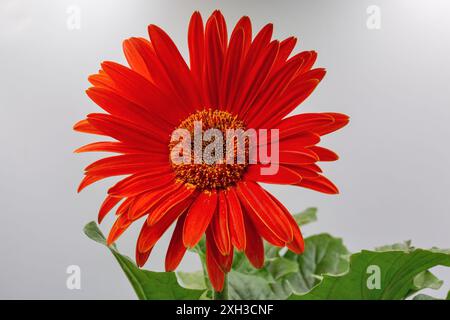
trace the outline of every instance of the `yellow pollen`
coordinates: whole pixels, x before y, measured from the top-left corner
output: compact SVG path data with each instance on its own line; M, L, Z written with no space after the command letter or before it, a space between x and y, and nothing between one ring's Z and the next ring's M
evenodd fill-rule
M248 164L248 140L245 141L245 163L240 164L235 161L232 163L227 163L226 154L226 133L227 129L240 129L245 130L244 123L235 116L230 113L225 111L206 109L207 110L198 111L192 114L180 123L177 129L185 129L191 133L191 163L176 164L172 162L172 166L178 179L186 184L193 185L200 190L226 189L241 180ZM221 131L223 139L223 159L212 164L205 163L203 159L201 163L194 163L194 124L201 122L201 126L202 133L209 129L217 129ZM205 148L210 142L206 142L202 141L202 155ZM237 146L235 142L234 147L234 154L236 160L237 158ZM169 146L170 152L177 143L170 143Z

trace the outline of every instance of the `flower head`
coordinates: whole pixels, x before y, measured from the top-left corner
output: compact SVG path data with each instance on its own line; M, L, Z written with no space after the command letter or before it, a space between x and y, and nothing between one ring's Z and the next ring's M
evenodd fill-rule
M150 39L132 38L124 41L123 48L129 67L112 62L103 62L99 72L89 77L92 87L87 90L88 96L106 112L94 113L75 125L75 130L109 137L113 140L92 143L77 149L77 152L103 151L119 154L98 160L87 167L79 191L97 181L114 176L126 176L110 188L99 212L99 222L116 206L117 219L111 229L107 241L112 244L135 220L145 217L136 247L136 261L140 267L146 262L155 244L172 224L176 223L166 256L166 269L171 272L178 266L188 248L193 248L206 233L206 260L209 277L216 291L221 291L225 273L231 269L234 249L244 251L250 262L259 269L264 263L263 239L273 245L288 248L297 254L304 251L304 242L299 228L287 209L274 197L259 185L259 182L299 186L330 194L339 192L334 184L322 175L317 162L337 160L338 156L328 149L317 146L321 137L346 125L349 117L336 113L308 113L287 116L309 96L325 75L325 69L313 67L317 54L313 51L306 51L290 56L297 41L292 37L282 41L272 40L273 24L267 24L253 37L249 17L241 17L229 36L224 17L216 10L204 24L198 11L193 14L189 26L188 37L190 65L186 63L170 37L159 27L151 24L148 29ZM254 141L246 136L239 150L236 136L232 140L231 155L237 156L239 151L244 154L244 161L234 162L216 150L226 149L228 141L216 139L232 130L245 132L250 129L265 131L265 139ZM186 150L177 148L179 140L173 139L173 132L178 129L188 133L182 140L202 154L215 155L213 163L204 157L197 161L195 151L189 150L189 161L180 163L173 160L172 155ZM269 174L263 172L269 165L258 152L264 148L274 149L278 157L271 157L277 168ZM214 153L206 152L210 146L204 141L196 142L196 129L201 136L211 129L216 130ZM257 157L250 162L251 152L256 151Z

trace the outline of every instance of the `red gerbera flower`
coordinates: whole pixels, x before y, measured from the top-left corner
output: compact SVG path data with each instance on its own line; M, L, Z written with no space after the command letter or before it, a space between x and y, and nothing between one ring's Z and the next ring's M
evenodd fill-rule
M178 266L187 248L193 248L206 233L206 258L209 277L216 291L222 290L225 275L231 268L234 249L244 251L250 262L259 269L264 263L263 239L275 246L286 247L296 253L303 253L304 245L300 230L286 208L275 198L260 186L257 182L295 185L331 194L339 192L333 183L323 176L317 162L337 160L338 156L333 152L317 145L321 137L348 124L348 116L336 113L308 113L287 117L299 104L309 96L324 76L326 71L321 68L311 69L318 55L313 51L305 51L290 57L296 42L294 37L281 41L271 40L273 25L268 23L252 39L252 27L248 17L241 17L228 39L226 23L221 13L215 10L204 26L200 14L196 11L191 18L188 35L190 67L185 61L168 35L154 24L148 27L150 39L130 38L122 44L130 68L113 62L104 62L99 73L88 77L93 86L87 90L87 95L107 113L92 113L73 127L76 131L112 137L114 141L95 142L79 148L76 152L104 151L120 154L96 161L87 167L78 191L93 183L111 176L128 176L110 188L99 212L98 222L117 204L117 219L110 232L107 240L110 245L135 221L146 215L136 246L136 261L139 266L144 265L154 245L168 228L176 221L176 225L166 256L166 269L171 272ZM177 127L192 131L192 122L202 119L205 129L216 128L223 132L227 129L279 129L279 169L276 175L261 175L262 163L226 164L222 163L176 164L171 161L171 134Z

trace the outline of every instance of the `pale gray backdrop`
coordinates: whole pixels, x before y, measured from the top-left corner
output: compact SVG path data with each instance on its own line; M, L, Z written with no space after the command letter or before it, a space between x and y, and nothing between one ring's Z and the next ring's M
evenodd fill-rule
M324 139L324 143L342 155L340 161L325 166L326 173L340 187L341 195L329 196L294 187L269 187L294 213L312 205L319 207L319 222L304 228L304 233L329 232L344 239L349 248L354 251L409 239L418 247L450 247L449 229L450 225L450 151L449 147L450 121L450 2L433 0L259 1L162 1L0 0L0 249L0 298L29 298L86 299L135 298L134 293L118 266L106 249L87 239L81 232L85 223L95 219L98 207L111 180L91 187L79 195L75 191L84 167L98 155L75 155L71 152L82 144L93 141L93 137L72 132L72 125L86 114L100 110L85 96L88 75L95 72L102 60L125 61L121 49L121 41L130 36L146 36L147 24L161 25L172 37L187 58L186 34L190 14L197 9L206 17L216 8L221 9L230 26L242 15L250 15L256 30L269 21L275 23L275 36L280 39L293 35L299 38L298 50L314 49L320 52L317 65L328 68L328 74L316 91L296 112L336 111L351 115L351 124L343 130ZM82 273L82 289L70 291L66 287L66 267L73 264L79 265ZM162 270L165 250L168 239L166 235L146 266L154 270ZM367 8L375 4L381 9L381 29L372 30L367 27ZM119 248L132 256L138 229L137 225L120 239ZM80 30L67 27L69 15L79 9L81 13ZM198 269L199 265L194 256L187 256L180 267L186 270ZM450 286L450 271L438 267L437 273L448 281L438 295L443 296ZM108 231L113 219L109 216L101 228Z

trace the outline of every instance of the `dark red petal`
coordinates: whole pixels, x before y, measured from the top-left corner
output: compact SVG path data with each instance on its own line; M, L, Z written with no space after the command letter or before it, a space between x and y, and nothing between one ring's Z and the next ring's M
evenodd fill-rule
M290 222L292 227L293 233L293 241L286 244L288 248L292 251L297 254L299 254L303 253L304 249L304 242L303 237L301 233L301 231L297 223L293 217L287 209L272 195L268 193L268 194L272 199L279 207L285 215L286 217Z
M256 230L256 229L250 219L246 217L245 220L245 229L246 239L247 245L245 249L245 254L252 265L256 268L261 268L264 264L264 247L263 242L261 237Z
M322 147L316 146L312 146L307 148L317 154L319 161L335 161L339 159L339 157L337 154L330 150Z
M131 147L121 142L107 141L102 142L96 142L85 145L79 148L74 151L75 153L92 152L105 152L122 153L122 154L129 153L145 153L145 150L135 147Z
M190 198L178 203L169 209L156 223L151 225L144 221L138 240L138 250L141 252L145 252L151 249L161 237L164 233L180 215L184 213L191 202Z
M224 69L221 82L219 97L219 107L223 108L222 107L226 110L230 111L231 107L230 102L233 101L236 94L238 90L237 81L239 76L239 72L243 58L244 50L244 31L241 27L240 29L234 31L231 36L229 48L227 51L224 64Z
M119 64L112 62L103 62L102 66L114 82L117 93L124 98L143 108L147 109L161 121L176 126L186 115L179 112L179 102L172 96L166 95L163 91L143 76L128 68Z
M148 259L150 254L151 254L153 248L150 249L150 250L143 252L141 252L139 251L137 245L136 248L135 255L136 259L136 263L138 266L139 267L143 267Z
M206 244L206 265L209 278L213 287L216 292L221 292L223 289L225 274L216 261L214 257L215 252L214 251L213 241L208 241L207 239Z
M272 72L276 72L279 68L281 68L286 61L289 57L293 50L297 42L297 38L293 37L290 37L280 42L280 48L279 53Z
M200 87L203 76L205 53L204 44L205 40L203 22L200 14L197 10L192 16L189 24L188 39L189 52L190 60L190 65L191 71L196 82L198 87Z
M205 70L204 89L206 89L208 94L208 99L206 102L208 107L219 108L219 97L220 85L222 77L222 72L224 60L224 48L220 36L219 23L217 20L216 15L213 14L207 21L205 31Z
M278 124L275 127L279 129L280 133L283 137L287 138L291 136L296 135L301 132L307 131L316 132L316 129L321 128L330 124L334 123L334 118L324 113L303 113L301 114L295 115L284 119Z
M158 120L158 116L149 110L141 107L125 99L111 90L103 88L91 87L86 92L87 94L93 101L107 112L118 118L126 120L143 128L148 128L148 130L152 132L152 136L157 136L163 139L167 139L173 128L172 126Z
M160 28L154 25L149 25L148 30L149 35L154 48L174 87L183 101L188 102L191 110L195 110L199 104L198 91L193 80L191 73L186 63L170 37Z
M215 211L217 203L217 191L210 191L201 192L189 209L184 226L183 233L183 241L184 245L188 248L192 248L199 242L210 222Z
M109 114L101 114L98 113L94 114L88 114L88 122L104 133L115 139L126 143L133 147L139 147L148 150L162 149L167 150L167 146L170 139L170 134L167 135L166 139L163 139L153 132L133 123Z
M222 14L219 10L215 10L212 15L216 18L218 26L220 39L221 44L224 52L227 50L228 38L226 22L223 15Z
M226 194L222 191L218 191L218 206L214 215L212 219L210 228L213 234L216 245L221 255L227 255L231 252L230 230L229 232L228 212Z
M281 150L279 153L279 162L283 164L301 165L314 163L318 160L317 155L316 155L311 151L309 149L303 148L304 149L299 149L295 151L289 151Z
M112 226L107 239L107 245L110 245L118 239L123 233L131 224L133 220L129 220L127 216L125 215L120 215Z
M338 194L339 192L338 188L329 180L323 176L319 175L319 177L310 179L306 178L301 181L301 182L295 185L311 189L317 191L329 194Z
M187 200L189 200L195 191L195 187L189 187L183 186L185 187L180 188L177 192L170 196L166 197L162 203L153 209L151 213L148 217L147 222L150 226L156 224L161 220L165 218L163 217L169 213L172 209L177 206L181 203L186 203ZM191 201L187 201L190 203Z
M267 167L267 165L255 164L253 165L249 165L247 171L245 175L245 179L264 183L281 184L293 184L297 183L301 181L302 177L299 173L293 170L288 167L282 165L278 167L278 173L269 175L267 174L265 175L261 173L262 168Z
M178 266L182 259L186 251L186 248L183 243L183 228L185 220L186 214L183 214L178 218L176 226L172 235L172 237L167 250L165 261L165 268L166 272L170 272L175 270Z
M105 199L100 208L98 215L98 223L100 224L105 216L109 213L112 208L123 199L120 197L115 197L108 195Z
M122 175L136 173L145 170L149 170L153 168L160 168L165 165L163 158L160 158L156 155L140 154L123 154L125 155L120 155L103 158L94 162L85 168L85 170L88 175L105 176Z
M331 124L317 129L316 132L321 135L325 135L335 131L347 125L349 121L349 117L347 115L336 113L324 113L327 115L333 118L334 122Z
M128 210L128 214L131 219L135 220L144 215L148 213L153 208L163 202L166 198L174 195L179 189L183 187L183 183L172 183L151 191L145 192L138 196Z
M275 245L281 245L292 240L292 230L289 222L281 212L278 207L274 205L273 201L268 197L266 192L256 183L249 181L242 181L237 184L237 193L247 213L252 220L259 233L268 241Z
M302 64L302 60L297 56L295 56L282 66L277 72L271 71L270 76L264 84L259 93L246 115L246 119L249 127L257 127L258 124L262 123L267 113L276 113L272 108L286 89L290 83L295 74ZM263 108L265 112L260 112Z
M107 178L109 176L99 175L101 176L91 175L85 175L78 187L77 192L81 192L83 189L92 184L103 179Z
M225 191L227 201L227 205L229 217L229 221L231 241L233 245L237 250L241 251L246 248L246 238L244 220L242 211L240 203L235 191L235 188L231 188Z
M233 260L233 251L230 251L230 253L226 255L222 255L220 251L217 246L217 242L215 240L211 226L206 230L206 242L209 242L211 246L211 252L216 262L222 270L223 272L228 273L231 269L232 264Z
M233 37L233 33L237 32L240 29L242 29L244 33L244 53L243 55L245 56L249 49L252 41L252 28L250 19L246 16L244 16L240 18L240 19L237 23L233 31L231 38Z
M246 62L246 66L243 70L243 82L241 83L242 87L237 99L233 103L233 110L243 117L246 115L253 102L263 87L263 85L267 79L274 62L278 53L279 47L279 41L273 41L265 48L256 61L254 65L247 65L248 61L248 56ZM250 56L252 48L251 46L249 53Z
M140 173L134 174L120 181L108 190L108 194L113 196L128 197L134 196L140 193L145 192L163 187L175 181L175 175L170 168L161 168L161 171L153 172L144 174Z

